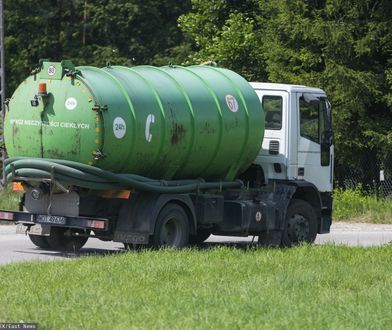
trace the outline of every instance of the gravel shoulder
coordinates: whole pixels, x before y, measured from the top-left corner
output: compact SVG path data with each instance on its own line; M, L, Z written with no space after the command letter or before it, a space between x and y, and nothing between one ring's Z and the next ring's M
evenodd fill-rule
M337 222L334 222L331 227L331 231L367 231L365 232L372 231L392 231L392 224L376 224L366 223L346 222L341 221Z

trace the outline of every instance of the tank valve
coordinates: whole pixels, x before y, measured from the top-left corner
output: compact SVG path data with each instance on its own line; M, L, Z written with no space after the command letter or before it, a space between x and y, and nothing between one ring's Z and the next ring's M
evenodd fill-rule
M94 158L94 160L98 160L106 157L106 155L100 150L98 149L94 151L93 150L92 154Z
M36 95L33 97L35 98L30 101L31 102L31 106L34 107L38 107L39 103L37 95Z

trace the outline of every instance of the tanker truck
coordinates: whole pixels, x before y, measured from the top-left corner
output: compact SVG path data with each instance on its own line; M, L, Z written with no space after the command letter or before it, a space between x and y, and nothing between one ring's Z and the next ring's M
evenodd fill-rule
M203 242L211 235L242 236L257 235L259 244L273 246L292 246L303 242L312 243L318 234L328 233L331 226L333 170L333 136L330 104L323 90L304 86L266 83L250 83L236 73L227 69L203 65L186 67L169 65L164 67L142 66L131 67L111 66L100 68L88 66L75 67L71 61L53 62L42 59L38 66L19 86L5 105L4 124L4 141L8 157L4 162L4 177L15 189L23 192L18 211L0 210L0 220L18 223L17 231L26 234L38 248L77 251L91 238L122 243L128 248L144 246L178 248Z

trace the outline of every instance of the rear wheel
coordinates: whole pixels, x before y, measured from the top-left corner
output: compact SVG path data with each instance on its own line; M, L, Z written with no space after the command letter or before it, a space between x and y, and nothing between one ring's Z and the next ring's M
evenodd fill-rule
M28 235L32 243L38 247L44 249L49 249L50 247L50 246L47 240L47 236L36 235L32 235L30 234Z
M155 247L165 247L180 248L185 246L188 244L189 236L189 222L188 217L184 209L180 205L172 203L168 203L167 205L163 207L158 216L155 227L154 233L152 239L152 245Z
M80 236L75 236L75 234L89 234L89 231L86 232L82 230L76 229L71 229L59 227L52 227L51 230L50 236L47 237L47 240L50 247L55 250L64 251L75 252L79 250L84 246L88 239L88 237Z
M309 243L313 243L317 235L317 216L315 211L311 205L307 202L302 200L293 199L290 204L287 211L285 228L283 232L282 239L282 245L288 247L297 245L303 242Z

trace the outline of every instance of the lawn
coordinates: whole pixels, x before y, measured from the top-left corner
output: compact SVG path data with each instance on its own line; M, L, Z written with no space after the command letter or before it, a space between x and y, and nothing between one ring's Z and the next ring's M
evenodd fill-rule
M346 190L338 189L334 189L334 200L333 217L334 221L344 221L388 224L392 224L392 198L380 198L375 194L364 194L360 187L359 188Z
M191 249L132 252L102 257L86 257L73 261L16 263L0 267L0 321L37 321L42 329L258 329L337 329L392 328L391 306L392 302L392 245L383 247L371 248L359 248L339 246L302 246L290 249L263 249L259 248L243 249L222 247L200 250Z

